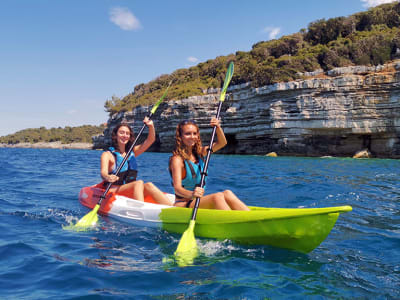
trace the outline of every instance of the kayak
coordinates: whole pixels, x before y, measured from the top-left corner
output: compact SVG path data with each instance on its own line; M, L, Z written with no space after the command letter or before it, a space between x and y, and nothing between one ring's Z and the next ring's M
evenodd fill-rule
M320 245L330 233L338 218L340 213L351 211L352 206L340 206L336 207L314 208L277 208L249 207L251 211L229 211L210 209L198 209L194 233L196 237L211 238L222 240L227 239L246 245L266 245L293 250L304 253L308 253ZM150 197L146 197L144 202L133 199L126 194L108 193L99 209L99 213L137 225L159 227L169 232L182 234L187 228L192 212L191 208L176 207L172 206L175 196L171 194L166 194L171 201L171 206L158 204ZM96 205L104 191L102 183L96 185L82 188L79 194L79 200L81 204L91 209Z

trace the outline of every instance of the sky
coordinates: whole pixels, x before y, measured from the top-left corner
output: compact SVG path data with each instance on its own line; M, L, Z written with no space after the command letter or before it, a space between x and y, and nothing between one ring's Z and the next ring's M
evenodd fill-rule
M181 0L12 0L0 0L0 137L26 128L78 126L83 125L99 125L108 121L108 114L104 109L104 102L114 96L122 98L133 91L136 85L148 82L163 74L169 74L177 69L190 67L202 62L239 51L249 51L255 43L282 37L299 31L310 23L317 20L350 15L393 0L281 0L277 1L259 0L240 1L236 0L205 0L199 1Z

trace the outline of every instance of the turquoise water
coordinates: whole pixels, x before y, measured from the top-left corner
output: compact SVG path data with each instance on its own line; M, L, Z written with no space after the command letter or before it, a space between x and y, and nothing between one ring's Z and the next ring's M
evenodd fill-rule
M394 299L400 297L400 185L399 180L400 160L358 160L339 158L303 158L212 155L207 187L210 192L229 188L249 205L294 208L352 205L353 211L341 215L331 233L319 247L307 255L270 247L258 246L246 247L229 241L199 240L201 254L193 266L183 268L161 262L173 254L181 235L169 234L160 229L133 226L108 218L101 218L101 227L89 232L72 232L63 230L61 226L81 218L89 211L80 205L77 198L81 187L99 182L99 151L34 149L0 149L1 172L0 177L0 298L7 299L203 299L233 299L288 298L292 299L361 298ZM167 166L168 154L146 153L138 158L140 168L139 177L147 181L151 180L165 191L172 192Z

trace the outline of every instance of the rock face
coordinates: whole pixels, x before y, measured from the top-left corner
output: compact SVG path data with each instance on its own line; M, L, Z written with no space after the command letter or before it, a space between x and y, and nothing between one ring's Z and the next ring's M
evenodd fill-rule
M249 83L233 86L228 89L229 94L223 105L221 114L223 127L229 144L219 153L250 154L264 154L275 151L278 155L319 156L353 156L358 150L367 149L373 157L400 158L400 61L395 61L385 65L373 67L360 66L339 68L324 72L320 70L311 73L301 74L304 79L295 81L275 84L257 88L252 88ZM161 105L154 117L157 134L157 141L152 147L152 151L170 152L173 147L176 124L184 119L193 119L198 123L201 129L203 144L208 144L211 129L208 125L211 116L215 116L218 103L219 89L209 89L207 95L190 97L186 99L170 101ZM135 133L139 130L149 107L137 107L131 112L115 114L108 122L108 126L103 135L94 139L94 148L103 148L110 139L110 130L123 119L134 125Z

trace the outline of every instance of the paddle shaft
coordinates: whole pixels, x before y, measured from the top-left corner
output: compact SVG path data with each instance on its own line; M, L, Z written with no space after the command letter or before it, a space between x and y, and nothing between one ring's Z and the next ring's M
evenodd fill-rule
M143 124L142 128L140 130L131 146L125 156L122 162L118 167L115 174L114 175L118 176L119 173L122 168L128 159L134 147L137 143L146 126L146 124ZM101 203L105 198L111 187L113 183L111 182L110 181L107 185L105 192L102 195L99 200L97 204L100 205L101 205ZM153 114L151 111L148 117L150 120L153 115Z
M201 176L200 187L203 188L205 184L205 179L207 175L207 173L209 162L216 133L217 126L214 126L209 146L207 152L207 154L203 170L202 169ZM192 214L191 220L195 220L197 215L197 213L199 206L200 201L200 197L196 197L196 199L194 207ZM217 111L216 118L219 119L220 113L222 106L223 101L220 101L218 107Z

